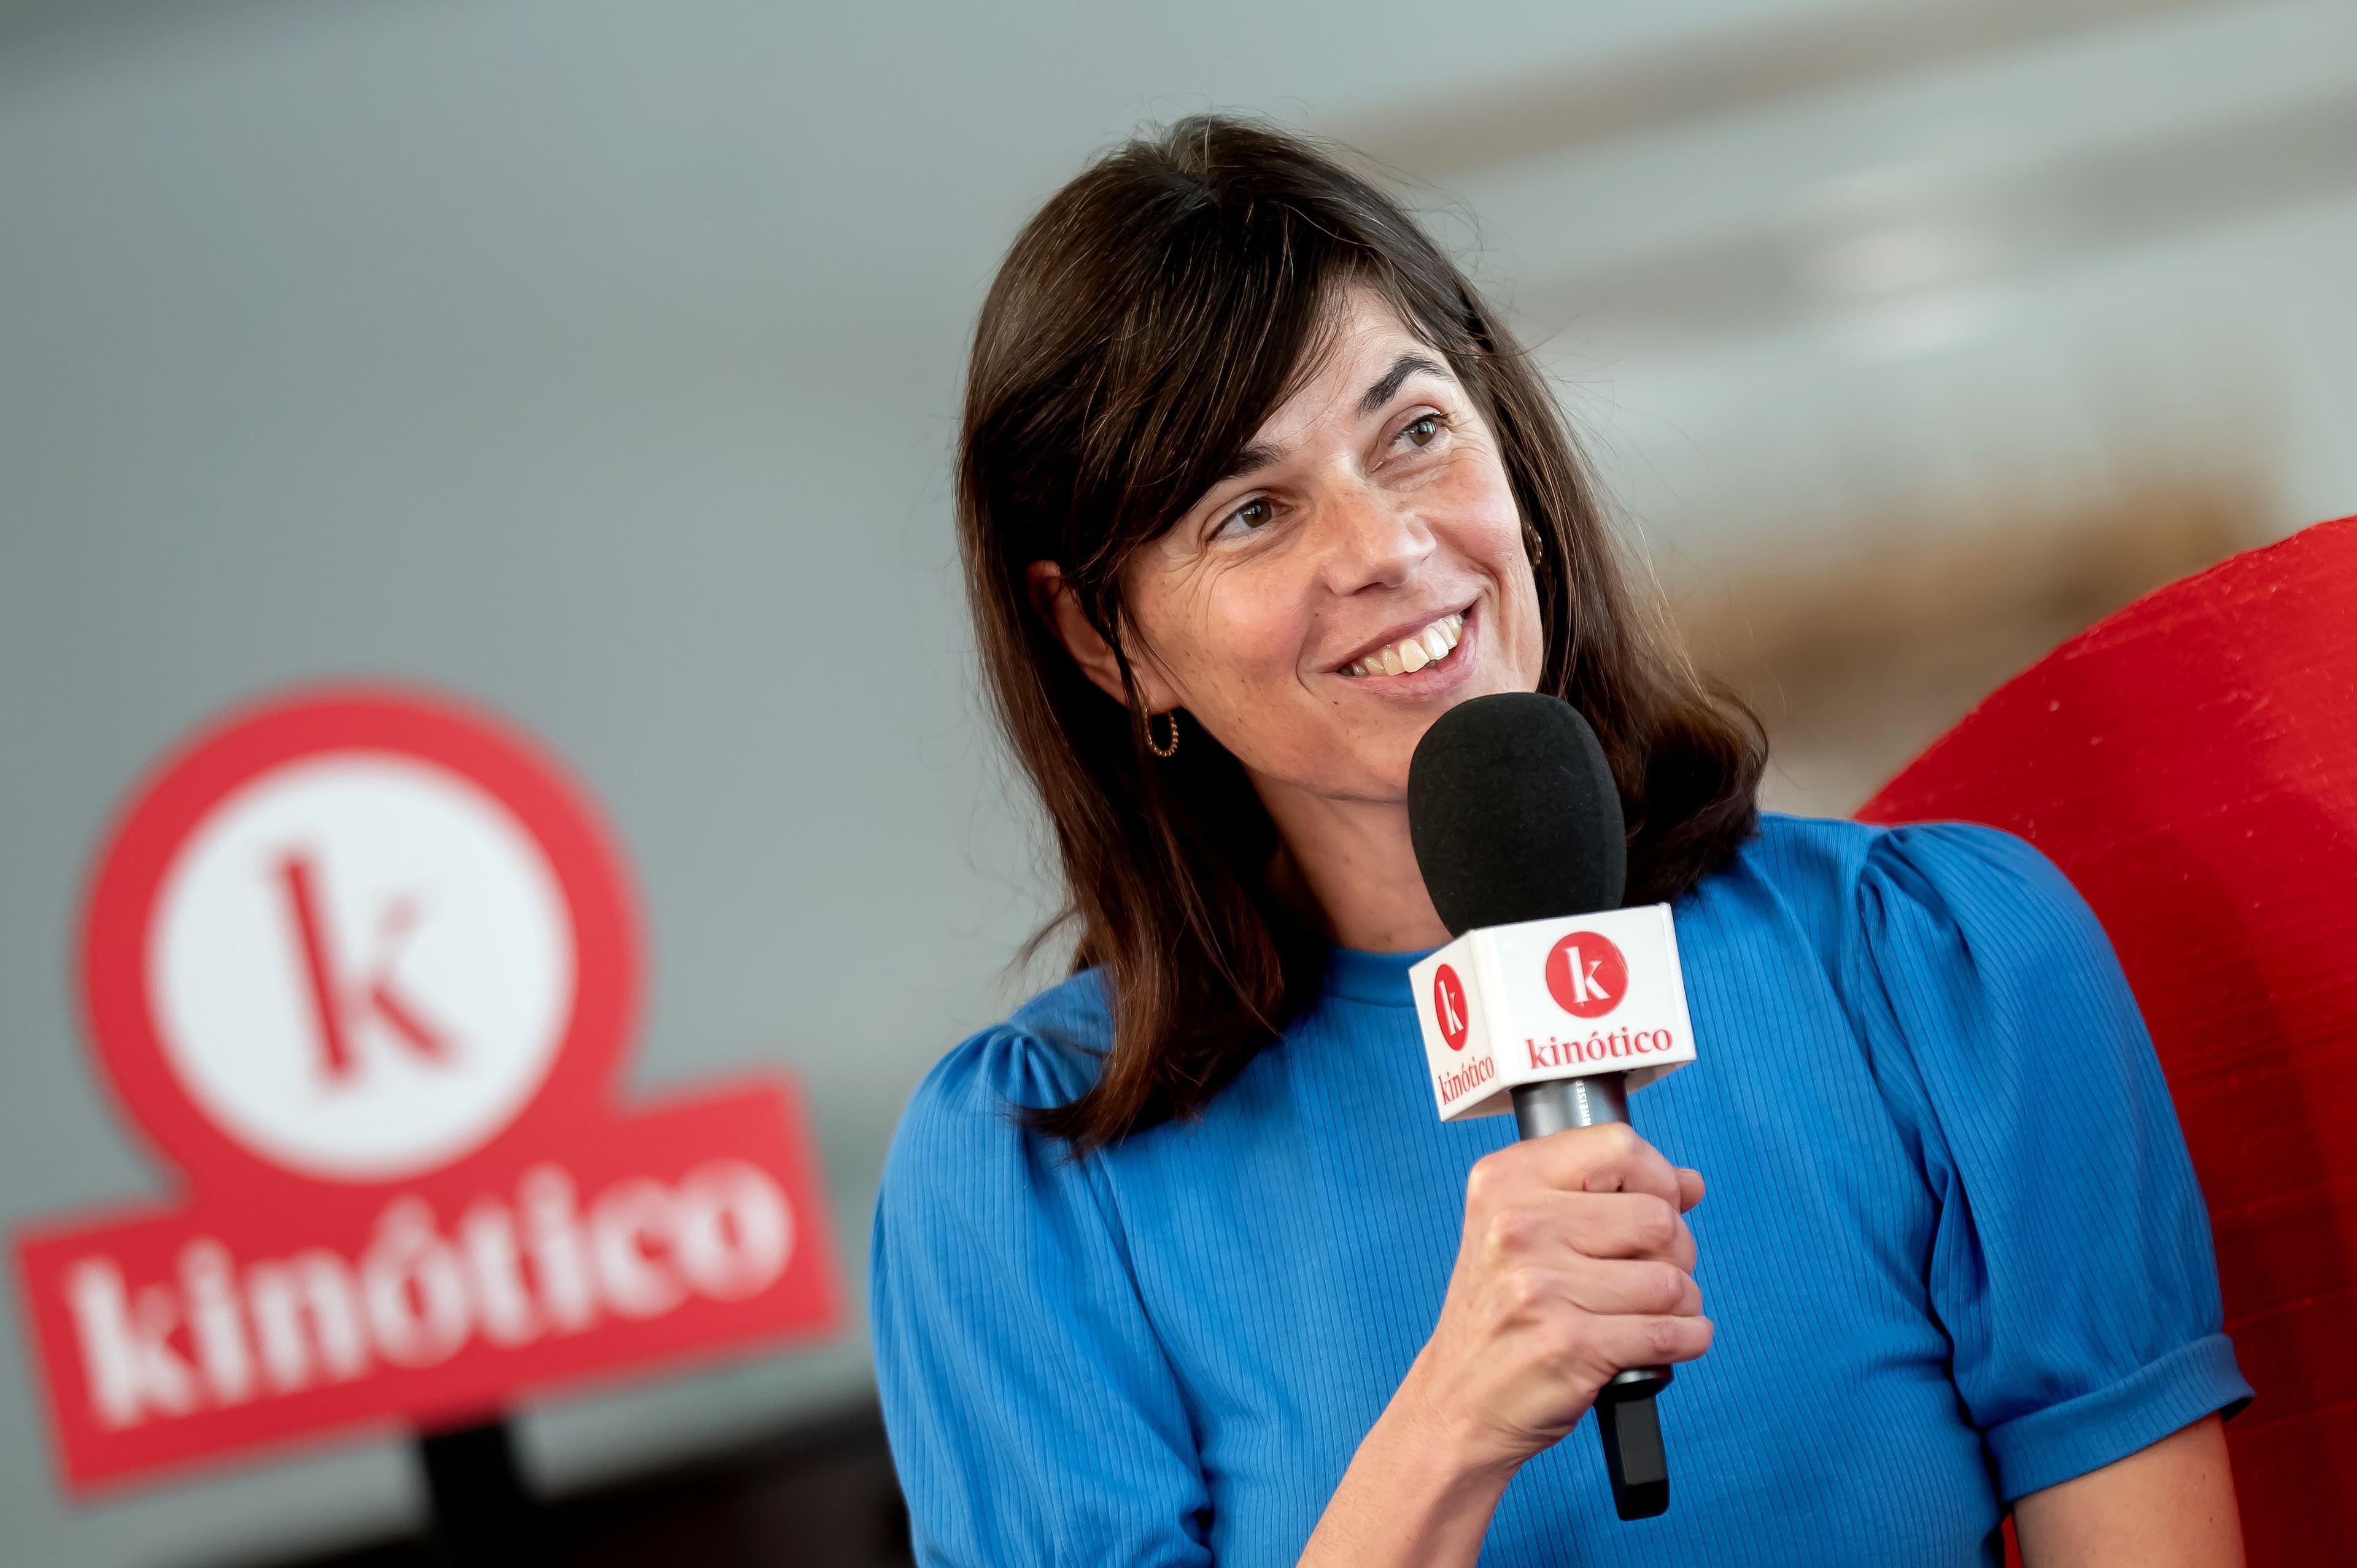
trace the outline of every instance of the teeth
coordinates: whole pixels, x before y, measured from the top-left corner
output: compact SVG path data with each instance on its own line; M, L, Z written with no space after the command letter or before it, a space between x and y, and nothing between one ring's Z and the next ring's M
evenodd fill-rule
M1463 615L1459 613L1442 618L1416 633L1345 668L1343 673L1350 676L1394 675L1412 672L1445 658L1462 639Z

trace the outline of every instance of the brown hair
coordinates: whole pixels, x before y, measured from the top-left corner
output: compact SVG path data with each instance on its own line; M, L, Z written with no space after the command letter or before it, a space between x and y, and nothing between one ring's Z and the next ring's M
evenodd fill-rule
M1123 647L1122 569L1214 484L1300 379L1342 287L1372 287L1448 362L1496 435L1534 563L1546 641L1541 688L1577 705L1598 734L1627 806L1631 899L1667 900L1727 860L1753 828L1764 744L1751 717L1706 689L1627 586L1592 486L1546 385L1458 270L1399 206L1312 144L1259 124L1197 116L1109 154L1056 194L1015 241L981 311L969 371L957 463L960 536L987 687L1017 756L1041 794L1060 854L1066 905L1033 944L1076 922L1076 966L1103 965L1114 1037L1094 1085L1068 1104L1032 1111L1029 1121L1081 1153L1201 1107L1274 1037L1321 983L1325 947L1271 886L1278 837L1239 762L1197 725L1169 761L1149 757L1146 718ZM1028 566L1057 562L1087 618L1120 656L1128 703L1110 703L1071 659L1028 592Z

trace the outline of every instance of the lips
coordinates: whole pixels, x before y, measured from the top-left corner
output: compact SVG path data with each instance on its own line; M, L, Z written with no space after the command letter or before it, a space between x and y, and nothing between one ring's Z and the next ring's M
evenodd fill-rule
M1465 618L1462 611L1443 616L1342 667L1340 673L1351 678L1379 678L1412 673L1448 659L1461 640Z

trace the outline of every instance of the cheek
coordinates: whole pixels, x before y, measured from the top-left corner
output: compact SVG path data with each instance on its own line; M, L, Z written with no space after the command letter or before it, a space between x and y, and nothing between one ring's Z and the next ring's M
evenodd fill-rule
M1297 594L1289 590L1282 573L1231 573L1211 596L1200 645L1200 680L1209 693L1243 701L1265 699L1275 686L1296 684L1305 625Z
M1521 517L1509 480L1497 457L1485 452L1468 461L1461 482L1457 488L1462 500L1461 512L1470 539L1493 567L1504 567L1527 559L1523 554Z
M1468 467L1450 505L1451 542L1469 564L1498 584L1499 598L1494 649L1506 660L1508 680L1527 689L1536 683L1544 659L1544 631L1521 514L1501 464L1486 452Z
M1208 718L1225 709L1248 715L1254 705L1267 701L1277 685L1293 683L1305 628L1298 595L1289 590L1283 573L1254 569L1265 563L1245 563L1211 578L1185 585L1165 584L1137 608L1159 664L1178 687L1180 703Z
M1440 503L1431 513L1451 549L1469 566L1501 582L1529 584L1531 576L1520 512L1503 468L1492 455L1482 453L1471 455L1449 473Z

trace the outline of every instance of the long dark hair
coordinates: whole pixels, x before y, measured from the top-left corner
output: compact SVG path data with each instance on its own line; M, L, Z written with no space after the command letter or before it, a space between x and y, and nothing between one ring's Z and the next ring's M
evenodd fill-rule
M1076 964L1102 966L1113 1009L1114 1039L1093 1086L1071 1103L1032 1112L1031 1122L1081 1153L1201 1107L1276 1035L1321 981L1325 947L1271 885L1281 846L1241 764L1197 725L1168 762L1148 755L1147 717L1132 680L1126 706L1109 701L1070 658L1027 585L1032 562L1056 562L1090 621L1124 659L1123 567L1216 482L1295 384L1344 287L1372 288L1448 362L1497 436L1535 568L1546 641L1541 687L1577 705L1599 736L1627 807L1631 899L1672 898L1726 861L1753 829L1764 745L1755 721L1704 686L1664 633L1657 608L1631 595L1588 476L1545 383L1456 267L1398 205L1314 144L1259 124L1206 115L1121 146L1057 192L1015 241L982 309L969 368L957 469L961 541L986 684L1015 753L1041 794L1061 860L1065 908L1041 935L1077 925Z

